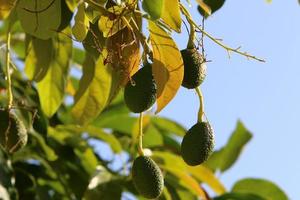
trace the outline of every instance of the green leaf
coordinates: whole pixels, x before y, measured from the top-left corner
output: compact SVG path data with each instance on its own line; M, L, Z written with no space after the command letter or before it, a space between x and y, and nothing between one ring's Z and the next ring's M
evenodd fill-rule
M41 106L46 116L50 117L56 112L63 100L66 85L67 81L67 77L69 68L69 62L72 52L72 40L64 35L62 34L57 34L53 39L54 54L53 54L49 68L46 75L37 85Z
M48 161L53 161L57 159L58 158L54 151L51 147L46 144L44 138L42 136L35 132L31 132L31 134L33 137L37 142L37 144L44 153Z
M179 1L177 0L164 0L164 4L161 16L165 23L170 26L173 30L179 33L181 32L181 25L182 21L181 19L180 12Z
M73 27L72 28L72 34L74 35L75 39L79 41L83 41L85 38L88 32L89 26L89 21L86 15L85 14L85 3L83 2L78 5L78 10L75 16L75 22Z
M256 195L252 194L247 194L231 193L227 193L225 194L214 198L213 200L266 200L266 199Z
M50 66L52 61L52 59L55 53L54 44L52 39L44 40L32 37L31 41L27 50L29 52L25 60L25 72L27 76L30 80L39 81L40 81L45 77Z
M149 27L151 44L153 49L153 63L152 67L154 78L156 82L157 86L157 108L156 113L159 113L175 96L181 85L183 78L183 61L179 50L176 44L170 36L161 28L156 25L156 24L149 20Z
M86 124L90 122L96 118L100 114L107 104L111 93L113 81L113 69L108 65L103 64L108 52L105 51L104 50L95 64L94 59L88 56L87 57L83 67L83 75L80 81L79 88L75 96L75 102L74 106L72 110L72 114L78 123L82 124Z
M81 65L84 63L85 55L85 51L81 49L74 47L73 48L72 59L74 63Z
M59 32L63 31L66 28L70 25L73 15L73 13L68 6L65 0L61 0L61 21L60 25L57 30Z
M144 10L148 13L153 20L156 20L160 18L161 16L164 4L164 0L143 0L142 2L142 6Z
M248 179L243 179L239 181L233 186L232 191L232 192L237 193L248 193L252 194L257 195L267 200L288 200L288 198L284 192L284 191L279 188L278 186L271 182L266 180L261 179L247 178Z
M239 157L245 145L249 142L252 137L252 135L245 127L241 121L238 121L236 127L235 131L232 134L227 143L224 147L217 151L216 150L205 164L207 166L213 170L217 170L218 169L222 171L223 172L230 168L236 161Z
M48 39L54 36L61 22L61 12L57 12L61 10L61 0L45 0L41 1L31 0L19 0L17 6L17 11L18 17L25 32L38 38L43 39Z
M119 141L113 134L109 134L105 132L97 127L92 126L88 126L83 129L87 132L88 132L91 137L97 138L109 144L112 150L116 153L120 153L122 150L122 146Z
M167 118L159 117L153 117L152 116L151 121L155 127L156 127L160 130L165 132L174 134L180 136L184 136L187 130L182 126L176 122Z
M144 131L143 142L144 147L148 148L160 146L163 146L163 138L159 131L156 127L151 124L147 127L147 128L145 132Z
M211 13L207 13L204 8L199 5L198 8L198 12L199 10L200 14L206 18L210 15L217 11L218 10L224 5L225 1L226 0L197 0L199 4L199 1L201 1L207 5L210 9Z

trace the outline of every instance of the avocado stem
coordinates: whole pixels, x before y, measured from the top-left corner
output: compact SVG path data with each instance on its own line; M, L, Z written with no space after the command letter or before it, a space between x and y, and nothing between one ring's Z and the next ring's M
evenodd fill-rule
M181 4L180 3L180 7L182 11L182 12L185 16L187 20L190 25L190 29L189 38L187 46L187 49L191 49L195 48L194 42L195 38L195 32L196 32L193 22L192 17L188 10Z
M202 122L202 120L204 113L204 100L200 87L199 87L195 88L195 89L199 98L200 108L199 106L198 117L198 122Z
M138 142L138 152L140 156L144 156L143 145L143 112L141 112L139 118L139 127Z
M8 109L12 109L11 108L13 104L12 86L11 83L10 66L10 41L11 37L10 30L7 34L7 38L6 53L6 70L7 84L7 88L8 104Z

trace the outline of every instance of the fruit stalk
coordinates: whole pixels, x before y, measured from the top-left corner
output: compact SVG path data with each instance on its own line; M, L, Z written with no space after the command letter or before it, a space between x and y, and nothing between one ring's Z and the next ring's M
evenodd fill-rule
M143 140L143 112L141 112L139 118L139 127L138 142L138 151L139 155L144 156L143 146L142 142L143 142L142 138Z
M181 9L183 13L186 17L186 18L190 25L190 29L189 38L187 46L187 49L191 49L195 48L194 43L195 37L195 33L196 31L193 23L191 14L188 12L189 11L184 8L186 7L181 6Z
M11 84L10 67L10 41L11 35L9 31L7 34L7 40L6 44L7 42L6 49L6 71L7 75L6 73L7 81L7 88L8 104L8 109L12 109L11 108L13 104L12 86Z
M199 87L195 88L195 89L199 98L200 108L199 106L198 117L198 122L202 122L202 120L204 113L204 99L200 88Z

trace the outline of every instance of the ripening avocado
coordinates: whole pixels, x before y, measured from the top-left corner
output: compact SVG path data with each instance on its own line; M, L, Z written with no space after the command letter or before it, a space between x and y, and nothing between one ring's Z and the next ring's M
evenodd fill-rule
M0 145L9 153L13 153L17 151L26 145L27 141L27 131L23 123L18 117L17 115L12 112L10 112L6 110L0 110Z
M193 166L199 165L201 164L208 159L212 152L214 147L214 134L212 129L209 123L207 122L197 122L193 127L189 129L184 137L182 142L181 145L181 154L183 159L188 165Z
M198 52L196 48L192 48L194 49L187 49L181 50L181 54L183 59L184 67L184 76L182 84L182 86L187 88L189 89L193 89L199 86L204 80L206 76L206 68L207 68L202 55Z
M132 81L129 81L125 87L124 93L124 97L125 103L130 110L135 113L139 113L143 112L147 110L154 104L156 100L156 96L157 88L155 81L152 74L152 68L150 64L146 64L146 65L137 71L132 77Z
M144 156L139 156L134 160L132 168L132 177L133 183L135 187L140 194L146 198L153 199L158 198L161 194L163 190L164 182L163 176L161 171L159 167L157 165L150 157Z

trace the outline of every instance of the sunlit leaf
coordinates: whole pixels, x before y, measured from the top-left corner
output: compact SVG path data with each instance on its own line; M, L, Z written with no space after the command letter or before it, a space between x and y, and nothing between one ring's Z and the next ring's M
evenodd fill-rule
M238 121L236 127L235 131L232 134L227 143L224 147L219 150L214 152L207 162L204 164L215 170L219 169L223 172L230 168L235 162L239 157L245 145L249 142L252 137L252 135L245 127L241 121Z
M80 3L78 6L78 8L77 12L75 16L75 22L73 27L72 28L72 34L74 35L75 39L79 41L83 41L85 38L88 32L89 25L89 21L86 15L85 14L85 5L84 3Z
M62 102L64 95L69 67L69 62L72 52L72 43L71 39L63 35L58 34L54 39L53 37L54 43L54 49L55 53L54 53L48 70L46 75L37 85L40 100L42 109L48 117L52 116L57 110Z
M81 124L85 124L90 122L98 116L107 104L109 99L111 90L113 75L113 70L109 65L105 65L104 60L107 55L106 51L103 51L96 63L92 58L87 55L83 68L83 75L80 82L78 91L75 96L75 103L73 108L72 113L77 122Z
M165 23L171 27L174 30L179 33L181 32L181 24L182 22L180 14L179 1L177 0L164 0L164 4L162 12L162 16L161 16Z
M176 44L168 34L154 23L149 20L149 27L151 44L153 49L153 58L154 58L152 67L153 73L157 86L157 108L156 113L160 112L175 96L181 85L183 78L183 63L181 55Z
M164 170L165 170L170 173L176 177L181 181L184 182L187 188L188 189L196 194L204 200L208 200L206 197L205 193L201 187L200 186L198 182L192 177L186 173L185 173L178 169L171 166L160 165L160 167Z
M235 184L232 189L232 192L237 193L246 193L257 195L267 200L274 200L272 199L281 200L287 200L289 199L286 195L278 186L271 182L266 180L261 179L247 178L248 179L243 179L235 183Z
M45 0L41 1L31 0L19 0L17 6L17 11L18 17L25 32L38 38L43 39L48 39L55 35L56 31L60 25L61 21L61 12L56 12L61 10L61 0Z
M164 0L143 0L142 2L142 6L144 10L148 13L153 20L156 20L160 18L161 16L164 4Z
M204 166L200 165L200 166L191 167L185 164L181 157L175 155L170 153L154 151L153 156L154 159L158 159L158 163L163 163L164 166L167 166L175 168L191 176L200 182L204 182L205 183L213 190L218 194L223 194L226 190L224 186L223 185L213 173L213 172Z
M114 6L108 9L111 13L113 13L112 16L101 15L101 16L98 22L99 30L103 32L103 36L106 37L110 37L112 36L124 28L125 28L127 23L126 24L125 18L129 23L131 14L123 15L121 15L123 11L123 8L118 6Z
M218 179L211 170L206 167L202 165L198 165L200 166L193 167L189 167L187 168L190 174L198 180L205 183L217 194L222 194L226 192L226 188L224 186Z
M51 65L53 57L55 57L55 49L54 45L55 45L52 39L44 40L43 40L36 38L32 38L29 46L27 51L29 52L25 60L25 72L27 76L30 80L39 81L41 81L46 75L48 70Z

